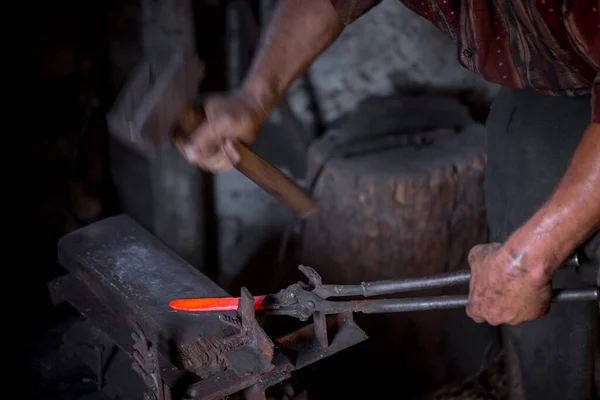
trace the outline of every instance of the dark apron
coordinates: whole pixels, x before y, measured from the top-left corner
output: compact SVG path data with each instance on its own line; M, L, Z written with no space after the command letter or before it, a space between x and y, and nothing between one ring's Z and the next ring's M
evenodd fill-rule
M553 97L522 90L503 88L494 103L487 122L488 138L488 160L485 186L489 225L492 241L502 242L537 210L549 196L566 170L577 145L591 119L591 97ZM511 399L546 400L580 400L594 398L594 359L600 335L598 331L598 306L591 303L553 304L550 314L541 320L526 323L516 327L502 327L503 339L507 355ZM555 287L576 287L584 285L574 271L561 271L554 278ZM596 234L586 246L587 254L596 258L600 252L600 234Z

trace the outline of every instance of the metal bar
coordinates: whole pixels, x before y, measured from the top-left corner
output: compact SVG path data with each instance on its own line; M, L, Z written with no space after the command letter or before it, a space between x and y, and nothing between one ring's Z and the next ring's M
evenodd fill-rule
M363 282L359 285L338 285L330 284L317 286L312 292L323 298L351 296L361 296L366 297L399 293L427 289L456 286L463 284L467 284L470 280L471 274L469 270L463 270L454 272L426 277L379 281L371 282ZM576 268L578 271L588 269L595 274L598 268L598 265L581 265L578 260L575 254L565 261L561 268Z
M458 271L429 277L417 278L412 278L397 280L390 280L371 282L364 282L359 285L325 285L315 288L314 293L323 298L349 296L362 296L367 297L371 296L392 294L424 289L431 289L435 288L455 286L468 283L470 279L470 271Z
M326 321L326 316L318 311L313 314L313 321L315 332L315 336L318 342L323 348L327 348L329 345L328 339L328 335Z
M567 302L590 301L597 301L600 297L599 292L599 288L593 288L589 289L557 289L553 291L553 302Z
M464 295L450 295L446 296L441 296L414 298L398 299L368 300L359 300L338 302L332 301L323 301L316 304L316 310L324 314L334 314L343 312L378 313L389 313L419 311L447 309L465 307L468 301L468 296ZM594 301L598 301L598 288L590 289L562 289L554 290L553 295L553 302Z
M281 337L276 340L277 347L281 349L283 354L289 355L290 359L293 363L296 370L305 367L348 348L356 345L368 339L366 334L355 322L351 312L345 312L327 317L325 323L329 338L327 348L323 348L320 344L317 336L315 327L311 324L304 326L298 330Z

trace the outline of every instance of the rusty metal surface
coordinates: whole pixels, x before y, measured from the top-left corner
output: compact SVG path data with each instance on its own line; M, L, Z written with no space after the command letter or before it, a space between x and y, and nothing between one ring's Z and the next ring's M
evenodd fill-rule
M243 394L260 397L264 393L265 389L283 381L291 376L291 373L358 344L368 339L364 331L355 324L351 313L332 315L326 319L326 331L331 340L326 349L322 346L314 325L310 324L276 340L272 363L265 373L250 372L241 377L233 370L228 370L218 373L209 380L201 381L189 387L187 394L189 398L200 400L216 400L245 389Z
M171 299L183 297L216 297L229 295L224 290L192 267L128 216L120 215L86 226L63 237L58 244L59 262L87 286L100 303L117 315L125 316L128 321L138 321L151 342L156 343L161 354L170 356L172 363L179 368L195 371L203 367L209 373L223 369L222 358L212 352L212 347L202 345L202 339L227 337L234 332L214 314L196 315L173 312L168 305ZM204 364L198 357L190 358L186 356L186 349L196 348L205 353L204 359L215 360L214 364Z
M329 317L325 321L326 330L325 335L332 339L326 349L319 340L319 328L310 324L275 341L276 347L265 335L253 316L254 311L252 307L248 307L250 294L245 290L241 296L246 299L246 307L242 307L236 318L225 317L228 323L235 326L237 333L227 338L202 341L205 345L212 343L213 348L206 353L217 354L224 365L229 361L233 367L221 372L205 375L200 382L190 385L187 391L188 398L205 400L218 399L251 388L250 393L258 393L290 377L292 372L353 346L367 339L367 335L355 324L351 314L341 314ZM85 316L99 325L118 346L141 366L151 363L151 359L144 359L143 354L148 354L153 345L138 331L135 343L131 337L132 328L129 323L106 309L73 276L67 275L56 280L49 284L50 292L56 302L67 301L72 304ZM165 381L165 391L183 380L192 381L189 377L185 378L186 371L175 369L164 357L153 352L154 356L160 359L160 373L150 367L134 368L152 390L148 393L159 398L156 393L156 382ZM255 357L263 357L262 368L255 368L257 364L249 361ZM195 361L210 364L215 360L203 358ZM227 354L228 350L243 347L243 351ZM202 354L197 351L188 353L192 356ZM134 354L134 342L138 348ZM177 388L178 393L182 392L183 388ZM247 363L244 371L244 358ZM254 343L261 343L256 348Z
M225 339L225 341L235 343L230 346L231 350L227 352L225 356L228 366L236 372L240 376L250 373L262 373L269 372L273 367L272 363L273 357L273 343L257 322L255 317L254 302L254 298L246 288L242 288L236 319L224 314L219 315L222 321L235 328L237 333Z
M120 316L111 311L101 304L99 300L91 294L89 290L71 274L57 278L48 284L49 292L55 304L62 302L67 302L71 305L99 329L126 355L133 361L134 341L132 337L132 327L131 322L126 319L126 316ZM166 383L171 386L184 379L188 372L174 367L167 358L159 354L161 371L161 376Z
M96 370L98 360L97 347L103 347L102 391L111 398L128 399L141 399L143 394L148 388L139 376L131 368L132 359L128 354L118 349L110 338L89 319L81 319L72 323L62 336L61 353L75 356L92 371Z
M70 273L48 284L54 302L67 301L102 329L134 362L132 366L149 388L145 398L157 400L179 399L187 389L189 399L218 399L241 391L248 396L261 396L267 388L288 379L294 371L368 339L366 335L354 322L351 315L338 315L325 320L324 315L311 324L274 342L265 332L255 318L254 297L243 288L237 312L196 314L175 312L167 305L171 299L185 297L225 297L229 294L193 268L129 217L122 215L103 220L68 234L59 243L59 261Z
M213 379L199 382L190 386L186 393L186 398L201 400L216 400L224 398L232 393L236 393L256 383L260 378L253 374L240 378L234 371L225 371L215 375Z
M58 304L62 302L67 302L80 312L84 317L95 321L96 325L110 337L114 340L115 344L125 351L129 350L133 344L132 338L130 336L130 323L125 319L118 316L100 303L74 275L69 274L58 278L52 281L48 285L49 293L54 304Z
M468 295L423 296L409 298L368 300L370 299L330 301L326 299L354 296L368 296L394 294L429 289L450 287L469 283L471 275L470 271L466 270L426 277L363 283L359 285L323 285L321 277L313 268L301 265L299 269L309 280L308 284L298 282L274 294L266 296L263 301L263 306L270 314L291 316L305 321L312 316L315 322L316 335L323 347L327 347L327 336L323 319L325 315L347 312L366 313L392 313L447 309L465 307L468 302ZM552 302L598 302L598 287L568 289L564 288L553 290ZM595 266L590 266L595 275Z
M188 264L131 218L125 215L119 215L84 227L65 236L58 243L59 262L68 270L80 278L94 290L97 286L107 287L111 294L126 301L134 314L141 312L140 317L147 317L146 324L161 323L160 328L167 328L171 336L184 342L222 331L223 325L217 315L193 315L173 312L168 305L170 299L190 297L211 297L228 296L228 293ZM176 328L185 327L187 334L183 335Z
M201 341L205 353L197 350L188 354L194 364L212 365L220 362L227 371L210 374L201 369L205 374L198 384L190 386L188 392L197 394L189 398L208 399L219 399L254 385L261 385L265 388L289 378L293 365L279 354L275 356L275 365L271 367L270 358L273 354L272 343L260 328L253 317L252 308L244 307L244 318L240 315L235 318L220 314L231 325L235 326L236 333L228 337ZM191 373L174 368L166 358L157 352L157 348L146 338L142 329L108 310L71 275L66 275L52 282L48 285L55 304L65 300L76 307L82 314L100 327L132 360L132 368L143 380L150 390L145 394L149 399L168 400L172 386L176 393L183 393L187 388L176 387L181 381L194 382ZM261 356L265 358L261 364L254 361ZM246 300L251 295L245 291ZM206 358L209 353L216 358ZM164 381L164 387L158 384Z
M202 381L190 387L187 396L196 399L218 399L243 390L253 398L263 393L266 388L282 381L290 376L293 366L285 357L275 357L274 344L255 319L254 298L246 288L242 288L236 318L221 313L221 319L236 330L235 334L222 340L223 344L229 349L224 356L228 369L209 381Z
M360 343L368 339L367 334L355 323L351 313L343 313L327 317L326 322L327 334L330 340L326 349L322 347L316 335L314 326L308 325L294 332L279 338L276 341L282 353L286 355L292 362L295 369L299 369Z
M133 361L132 369L141 377L150 390L144 394L144 400L171 400L171 395L169 386L164 382L162 377L159 358L159 354L157 348L153 343L149 342L140 326L134 323L134 331L131 335L134 341Z

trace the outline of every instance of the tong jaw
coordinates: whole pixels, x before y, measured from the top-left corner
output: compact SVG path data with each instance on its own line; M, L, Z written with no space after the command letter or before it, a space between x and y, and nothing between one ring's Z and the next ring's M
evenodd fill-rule
M262 303L274 314L291 316L303 321L307 321L315 313L317 306L323 299L313 291L322 286L322 278L313 268L299 264L299 269L308 279L308 283L300 282L293 284L286 288L279 291L278 293L266 296Z

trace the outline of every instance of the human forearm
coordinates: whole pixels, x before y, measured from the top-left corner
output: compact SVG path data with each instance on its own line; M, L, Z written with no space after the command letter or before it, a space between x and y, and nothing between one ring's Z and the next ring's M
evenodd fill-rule
M336 11L329 0L280 0L264 33L250 69L242 85L242 89L256 98L267 115L295 79L304 72L313 61L338 37L343 29L343 25Z
M203 101L204 117L197 127L191 133L174 138L174 142L188 162L195 163L203 169L210 172L224 171L233 168L231 151L225 153L224 146L231 140L240 141L249 145L256 140L261 127L274 107L290 85L340 34L344 27L338 8L334 7L330 0L280 0L263 35L250 68L240 90L225 96L211 96ZM355 9L349 16L355 18L359 13ZM344 5L340 10L345 11L348 5Z
M515 325L542 317L549 311L552 294L551 280L554 273L571 252L575 249L600 227L600 124L591 124L587 129L574 154L565 174L550 197L531 218L512 234L504 244L494 243L475 246L468 255L471 272L469 299L467 314L476 322L487 322L492 325L507 324Z
M530 264L536 270L527 272L539 275L540 279L551 276L559 266L561 262L593 233L600 228L600 124L594 123L589 125L574 154L566 172L552 195L541 208L520 228L508 239L504 246L517 260L524 257L537 261Z

